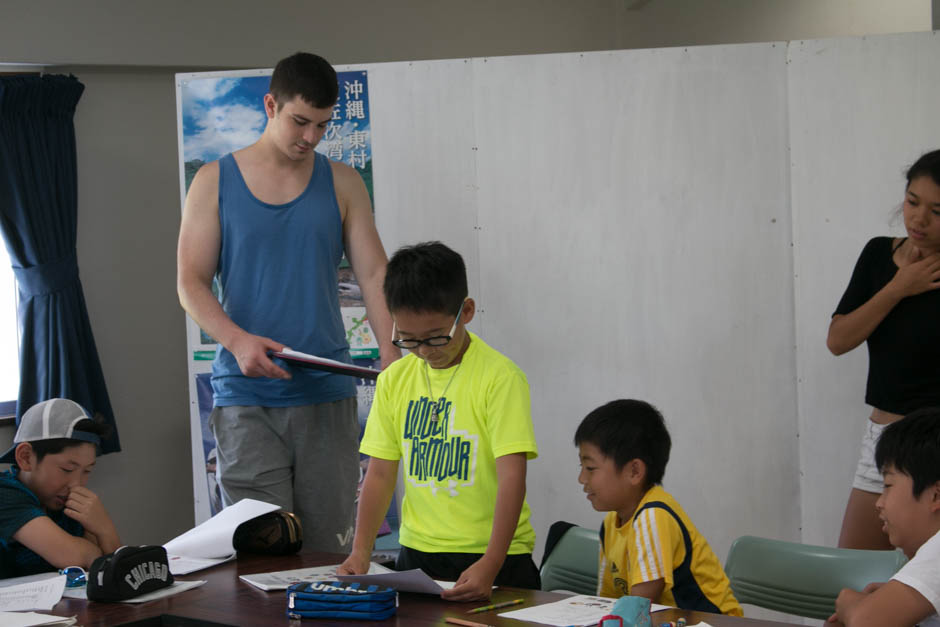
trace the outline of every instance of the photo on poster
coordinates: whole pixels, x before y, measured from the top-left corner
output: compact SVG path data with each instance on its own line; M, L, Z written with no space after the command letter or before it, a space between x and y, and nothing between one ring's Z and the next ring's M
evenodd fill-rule
M211 516L215 515L222 510L221 492L216 480L216 444L214 435L209 424L209 417L213 408L213 396L210 373L196 374L195 381L198 403L198 408L202 437L202 450L204 457L203 464L205 469L208 487L208 500Z

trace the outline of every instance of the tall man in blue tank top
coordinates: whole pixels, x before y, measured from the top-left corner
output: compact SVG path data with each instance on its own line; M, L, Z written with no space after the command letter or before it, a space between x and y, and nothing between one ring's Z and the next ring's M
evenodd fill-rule
M183 309L220 344L213 367L214 408L209 420L218 444L217 473L225 506L247 497L274 503L300 516L305 546L322 551L347 552L353 534L355 492L359 474L355 381L350 377L307 370L288 371L270 359L267 353L287 348L349 362L349 354L337 296L337 271L344 249L362 290L370 323L379 340L383 367L401 355L391 343L391 321L381 292L387 257L375 228L367 189L356 171L313 151L329 124L339 91L335 71L322 57L299 52L277 63L264 104L268 120L258 142L203 166L194 177L185 202L178 247L178 290ZM211 284L217 274L221 285L221 301L212 294Z

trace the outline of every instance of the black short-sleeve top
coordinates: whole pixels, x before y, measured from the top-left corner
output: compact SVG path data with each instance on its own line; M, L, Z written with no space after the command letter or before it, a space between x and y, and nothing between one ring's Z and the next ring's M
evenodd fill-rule
M940 290L934 290L905 298L894 307L868 338L869 368L865 401L875 408L898 414L906 414L921 407L940 406ZM867 243L857 262L848 286L833 315L848 314L864 304L893 278L898 269L893 260L893 237L875 237Z

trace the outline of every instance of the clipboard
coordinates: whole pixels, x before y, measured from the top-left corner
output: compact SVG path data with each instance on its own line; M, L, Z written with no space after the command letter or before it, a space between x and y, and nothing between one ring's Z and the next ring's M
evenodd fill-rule
M282 359L292 366L318 370L366 379L376 380L381 371L371 368L364 367L290 350L269 353L271 357Z

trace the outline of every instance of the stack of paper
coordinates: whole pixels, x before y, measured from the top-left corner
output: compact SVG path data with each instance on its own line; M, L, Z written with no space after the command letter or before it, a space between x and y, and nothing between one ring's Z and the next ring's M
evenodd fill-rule
M63 617L32 612L6 612L0 611L0 625L7 627L69 627L77 622L75 617Z
M281 508L278 506L251 499L244 499L224 509L214 517L168 542L163 546L167 551L171 573L176 576L190 573L222 563L235 557L233 538L236 528L242 523Z
M59 602L65 589L66 577L57 573L52 572L20 577L10 578L0 581L0 611L10 612L28 610L51 610L53 606Z
M450 589L455 586L455 582L450 582L434 580L420 569L413 569L404 571L390 571L386 573L355 575L340 575L335 579L346 582L357 582L369 585L377 585L390 587L402 592L414 592L438 595L445 589Z
M285 590L291 584L301 582L326 581L336 581L339 565L329 565L273 572L249 574L240 576L241 580L260 589L268 591L275 590ZM387 573L392 572L387 568L376 563L372 562L368 570L369 574Z

